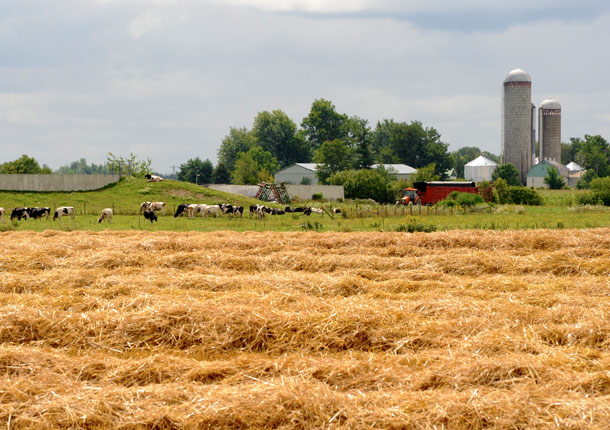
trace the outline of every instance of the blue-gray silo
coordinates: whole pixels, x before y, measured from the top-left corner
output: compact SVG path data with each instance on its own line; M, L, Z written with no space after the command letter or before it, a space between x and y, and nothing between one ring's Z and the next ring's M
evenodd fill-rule
M553 99L546 99L540 105L538 111L539 155L539 160L551 160L561 163L561 107L560 103Z
M502 128L502 163L512 163L519 172L522 184L526 184L527 173L531 166L533 157L532 144L535 140L534 131L534 110L531 100L531 78L529 74L521 69L515 69L508 73L503 85Z

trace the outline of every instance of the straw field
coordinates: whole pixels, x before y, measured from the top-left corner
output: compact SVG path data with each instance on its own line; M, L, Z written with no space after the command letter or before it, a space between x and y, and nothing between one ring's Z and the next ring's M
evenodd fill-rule
M122 429L291 428L520 429L531 428L610 429L610 228L585 230L466 231L425 233L206 232L81 231L1 232L0 275L0 428L109 428Z

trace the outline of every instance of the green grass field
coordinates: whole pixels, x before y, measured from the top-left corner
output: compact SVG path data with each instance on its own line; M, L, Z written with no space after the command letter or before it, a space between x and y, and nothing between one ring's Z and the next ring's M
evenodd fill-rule
M142 179L127 178L116 184L97 191L40 193L32 192L0 192L0 206L6 209L5 221L0 224L0 231L27 230L37 231L52 230L119 230L214 231L221 230L244 231L296 231L303 230L326 231L404 231L473 229L490 230L589 228L610 226L610 208L574 206L578 190L540 190L546 205L537 207L502 205L480 208L470 213L438 207L405 207L385 206L354 202L332 203L333 207L340 207L343 212L331 218L327 215L313 214L309 217L299 214L288 214L280 216L268 216L263 220L247 217L247 211L243 219L221 218L173 218L174 209L181 203L204 203L208 204L229 203L248 207L261 201L239 195L216 191L189 183L174 181L150 183ZM59 206L74 206L76 211L75 221L65 217L62 221L31 220L9 221L11 209L18 206L49 206L53 209ZM159 221L152 224L138 214L141 201L165 201L167 209L165 216L159 216ZM111 223L98 224L97 220L102 208L112 207L115 214ZM296 203L329 208L331 203L304 202ZM267 204L278 208L284 205Z

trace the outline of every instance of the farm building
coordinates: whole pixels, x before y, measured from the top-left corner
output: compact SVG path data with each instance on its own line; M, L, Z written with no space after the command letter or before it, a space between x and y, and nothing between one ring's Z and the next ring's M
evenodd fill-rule
M406 180L410 179L411 175L417 174L417 170L407 165L403 164L383 164L382 166L396 177L397 180ZM371 167L374 168L378 168L380 165L376 164Z
M481 154L480 156L464 165L464 179L476 182L487 181L491 181L493 172L497 168L497 163Z
M569 171L574 172L582 171L583 170L581 166L575 162L573 161L566 165L566 169L567 167Z
M318 179L316 175L316 171L317 163L295 163L284 168L275 173L274 177L276 183L286 182L286 184L301 185L313 185L318 184Z
M543 160L530 168L527 174L527 187L549 187L545 184L544 179L548 174L548 167L555 167L566 182L566 184L571 185L569 181L569 171L566 166L554 161L550 160Z
M276 184L277 183L285 182L286 184L299 185L315 185L319 183L316 174L317 163L296 163L279 170L274 176ZM384 164L383 167L390 171L398 179L408 179L411 175L416 173L416 169L403 164ZM372 165L372 168L376 168L380 165Z

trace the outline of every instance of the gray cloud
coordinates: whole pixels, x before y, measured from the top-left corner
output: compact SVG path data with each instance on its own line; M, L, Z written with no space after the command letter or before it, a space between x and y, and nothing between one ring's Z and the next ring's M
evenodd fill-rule
M563 140L588 133L610 136L607 77L609 60L603 55L610 40L610 14L603 2L511 2L511 9L482 1L456 2L340 1L206 1L162 0L94 1L58 0L50 3L39 1L11 2L0 18L0 134L3 144L1 163L26 153L55 168L84 156L91 162L102 163L108 152L152 158L155 170L165 172L193 157L216 159L216 150L231 127L251 126L254 116L262 110L283 109L298 125L316 98L331 99L339 111L375 122L389 117L401 121L418 120L438 130L452 150L469 144L497 153L500 149L500 122L501 84L508 71L519 66L532 75L534 104L554 96L563 106Z

